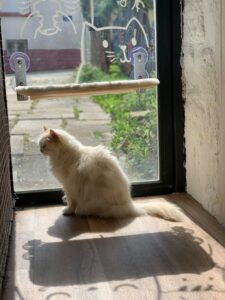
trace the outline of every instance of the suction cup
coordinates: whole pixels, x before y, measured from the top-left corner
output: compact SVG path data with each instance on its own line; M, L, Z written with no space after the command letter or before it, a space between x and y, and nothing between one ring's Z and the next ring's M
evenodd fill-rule
M15 67L16 59L24 59L26 67L26 72L30 67L30 59L28 55L26 53L22 52L14 52L10 57L9 62L11 70L13 70L15 73Z
M144 63L146 64L148 62L149 56L147 50L142 47L134 47L131 51L129 57L131 60L131 64L134 65L134 54L138 54L137 53L143 54L144 58Z

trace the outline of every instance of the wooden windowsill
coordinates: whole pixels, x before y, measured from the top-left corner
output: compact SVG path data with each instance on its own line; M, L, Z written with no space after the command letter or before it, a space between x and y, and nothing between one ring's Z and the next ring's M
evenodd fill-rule
M187 216L186 220L182 222L172 222L148 216L136 218L119 219L79 218L74 216L66 217L62 215L62 205L27 208L16 212L14 226L9 255L3 300L14 299L47 299L56 294L61 298L82 299L129 299L132 293L132 299L186 299L190 300L201 299L225 299L224 265L225 259L225 243L224 228L197 203L189 196L185 194L172 194L170 195L141 198L136 201L150 201L155 199L163 201L170 201L176 203L183 208Z

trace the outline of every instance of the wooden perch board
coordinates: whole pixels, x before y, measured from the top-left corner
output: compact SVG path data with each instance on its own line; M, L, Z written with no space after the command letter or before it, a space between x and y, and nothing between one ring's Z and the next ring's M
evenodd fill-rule
M125 80L106 82L83 83L79 84L63 84L57 85L35 86L20 86L16 87L16 92L21 95L29 96L33 100L44 98L52 98L72 96L90 96L108 94L115 94L126 93L140 89L147 88L151 88L156 86L159 84L159 80L154 78L148 78L150 79Z

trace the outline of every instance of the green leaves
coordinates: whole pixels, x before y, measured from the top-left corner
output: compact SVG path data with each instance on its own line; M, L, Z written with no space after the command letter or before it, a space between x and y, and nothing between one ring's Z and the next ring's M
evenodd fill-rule
M111 123L113 134L111 144L113 151L119 154L126 154L127 159L131 167L136 169L140 169L144 172L149 172L149 165L156 165L157 151L157 102L155 90L152 89L145 92L139 96L135 93L123 95L108 95L94 97L95 101L107 112L111 114ZM141 117L132 115L132 112L139 112L137 111L148 112Z
M94 101L100 105L106 113L110 113L111 117L111 124L113 135L111 142L112 150L119 156L125 156L128 165L134 172L138 172L149 178L155 178L158 169L158 119L157 100L156 89L147 89L142 93L138 94L135 92L127 94L93 96ZM87 82L87 79L94 81L113 80L121 78L121 73L120 68L112 66L108 73L104 73L98 68L90 65L86 65L81 75L83 80Z

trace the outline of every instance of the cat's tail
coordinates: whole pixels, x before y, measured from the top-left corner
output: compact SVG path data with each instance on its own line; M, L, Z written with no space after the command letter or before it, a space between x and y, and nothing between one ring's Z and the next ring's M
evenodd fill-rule
M133 203L133 204L138 210L139 213L140 209L145 211L145 214L160 217L164 219L175 221L183 221L185 220L185 216L181 209L177 206L176 205L169 202L163 201L149 201L151 202L143 203Z
M152 201L145 203L136 203L132 201L127 203L123 205L117 205L110 208L110 211L108 211L111 217L135 217L139 216L148 215L160 217L167 220L178 221L182 221L186 218L184 214L180 208L174 204L164 201Z

